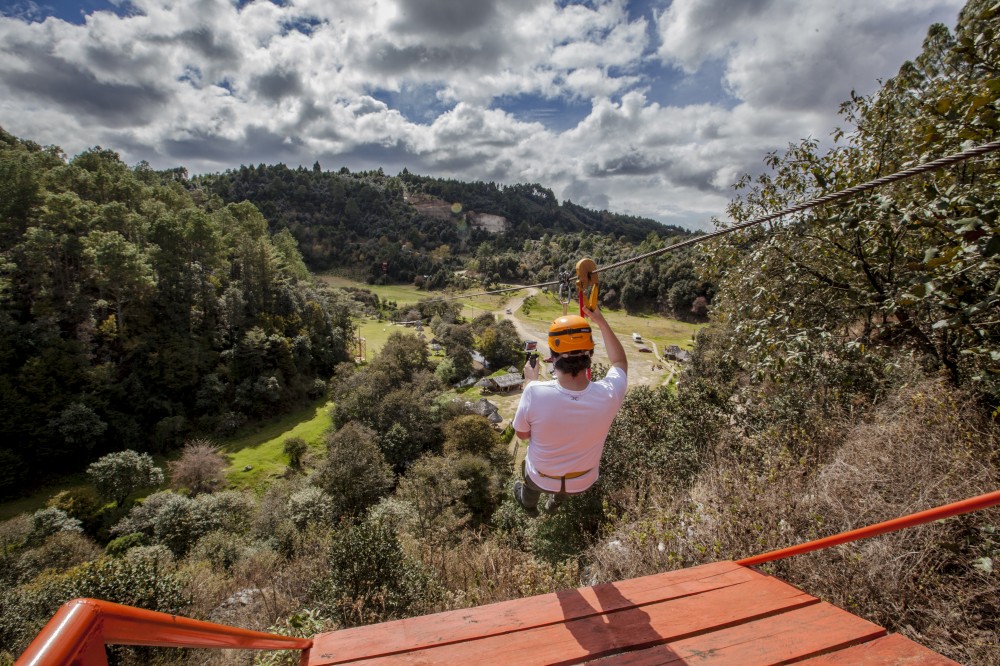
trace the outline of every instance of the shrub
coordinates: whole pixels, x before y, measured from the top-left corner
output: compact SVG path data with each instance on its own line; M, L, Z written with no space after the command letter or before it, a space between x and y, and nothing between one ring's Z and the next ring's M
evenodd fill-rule
M419 563L406 556L393 530L379 522L368 522L360 525L349 526L336 534L328 552L329 575L316 582L312 590L310 605L343 626L353 626L399 618L422 613L431 607L438 594L430 578Z
M65 531L78 533L82 532L81 522L74 518L69 517L65 511L55 508L38 509L32 516L32 529L27 539L28 544L39 544L52 535L58 532Z
M175 489L187 488L192 496L212 491L224 482L224 472L227 465L225 457L220 453L219 448L207 440L199 439L186 443L179 458L168 463L171 480L171 486Z
M254 550L253 545L247 540L223 530L217 530L208 533L201 537L191 548L188 555L189 561L207 561L214 570L221 572L231 572L238 563Z
M106 558L93 562L87 562L65 573L42 576L31 584L3 592L0 596L0 644L12 647L16 653L22 651L64 602L79 597L89 597L172 614L183 614L189 603L189 598L184 591L184 581L176 575L171 564L154 559Z
M112 539L105 548L105 554L112 557L119 557L124 556L130 549L149 544L147 536L141 533L131 533Z
M80 521L85 532L93 534L100 524L102 507L93 490L88 488L83 489L65 490L58 493L47 501L46 506L64 511L71 517Z
M196 538L201 528L195 515L195 501L182 495L172 494L157 512L153 521L153 534L157 542L166 546L176 555L184 554Z
M352 422L327 437L328 455L312 480L313 484L324 490L333 501L335 513L358 517L392 489L394 479L393 473L378 444L375 433L369 429Z
M49 536L37 547L20 552L16 567L18 581L27 582L45 570L64 571L85 562L97 559L102 551L91 539L76 531L59 531Z
M141 488L155 486L163 482L163 471L155 466L152 457L145 453L140 454L132 450L125 450L104 456L87 467L87 473L99 496L106 500L115 502L118 506L122 506L129 495Z
M284 440L283 445L283 451L289 458L289 466L297 469L301 467L302 459L308 448L306 441L300 437L291 437Z
M319 526L330 525L335 519L337 515L334 500L320 488L310 486L302 489L292 494L288 501L288 515L298 529L304 529L310 524Z

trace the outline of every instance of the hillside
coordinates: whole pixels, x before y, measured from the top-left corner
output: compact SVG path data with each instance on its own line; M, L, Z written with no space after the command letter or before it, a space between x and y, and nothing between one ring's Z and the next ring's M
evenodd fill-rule
M193 434L230 433L248 421L269 418L323 392L336 364L347 359L345 344L350 332L349 301L313 287L294 240L285 232L271 235L261 214L250 204L219 205L194 198L174 172L157 172L144 165L128 168L113 151L95 148L67 160L56 147L44 148L0 130L0 306L0 421L4 435L0 450L0 497L13 494L53 474L76 472L103 453L127 448L158 453L174 449Z
M420 177L405 170L394 178L380 172L323 171L320 167L291 169L281 164L252 166L194 178L191 185L221 197L227 204L250 200L268 220L273 233L287 228L297 240L307 265L316 272L335 268L365 277L370 283L394 282L415 283L428 290L467 284L471 274L487 285L502 281L528 283L551 280L588 252L600 261L611 261L691 236L691 232L646 219L586 209L569 202L558 203L551 191L537 184L504 185ZM622 271L606 275L606 306L654 309L687 317L698 296L711 300L712 284L695 279L688 251L665 259L653 274L647 266L643 275ZM460 277L455 272L472 269Z

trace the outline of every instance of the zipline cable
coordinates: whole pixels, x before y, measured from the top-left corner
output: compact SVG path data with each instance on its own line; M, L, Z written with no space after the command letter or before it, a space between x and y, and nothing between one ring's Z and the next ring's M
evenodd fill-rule
M969 159L1000 150L1000 139L971 148L912 167L836 192L830 193L758 218L672 244L668 246L597 268L594 273L606 271L685 247L768 222L789 215L802 212L811 208L848 198L857 194L918 175L957 164ZM447 301L483 295L489 295L524 289L557 285L561 283L557 280L530 285L513 286L496 290L473 293L460 296L432 299L428 301Z

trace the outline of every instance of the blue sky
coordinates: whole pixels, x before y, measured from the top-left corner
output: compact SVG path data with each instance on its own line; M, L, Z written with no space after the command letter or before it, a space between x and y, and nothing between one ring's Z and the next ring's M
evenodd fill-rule
M936 21L953 27L962 3L958 0L839 0L833 4L795 0L587 0L282 0L78 0L0 0L0 126L20 137L60 146L70 155L96 144L117 150L129 164L144 160L161 169L184 165L194 174L261 162L354 169L383 168L467 180L542 183L564 200L695 228L710 228L712 216L723 216L733 182L743 173L759 171L765 154L809 136L825 142L841 122L836 111L852 90L867 94L918 52L928 27Z

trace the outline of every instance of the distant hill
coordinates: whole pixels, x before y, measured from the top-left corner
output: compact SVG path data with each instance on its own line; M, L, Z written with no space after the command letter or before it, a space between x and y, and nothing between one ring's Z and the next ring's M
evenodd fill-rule
M274 232L287 227L298 241L306 262L314 271L344 266L361 270L368 279L411 282L418 276L457 271L488 240L492 252L520 251L526 241L538 241L546 235L592 234L636 245L649 237L666 238L691 233L679 227L664 225L653 220L588 209L569 202L559 203L551 190L537 184L500 185L493 183L448 180L415 175L405 170L397 176L386 176L381 170L352 173L345 168L337 172L323 171L318 163L311 169L291 169L282 164L250 166L193 179L191 183L221 197L227 203L249 200L266 216ZM502 279L515 279L517 275L500 273Z

